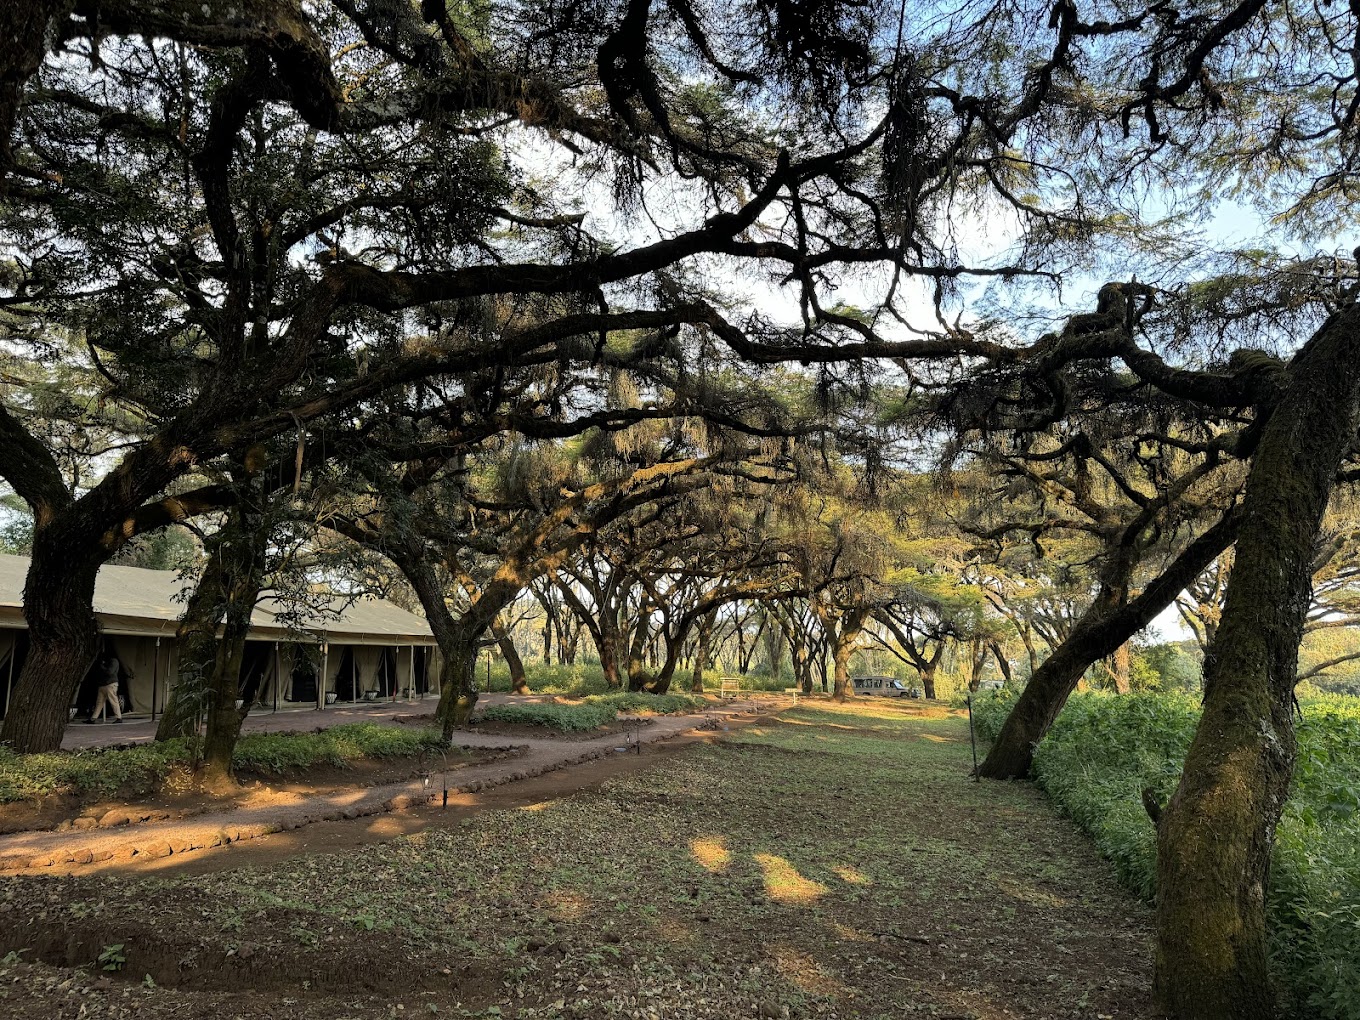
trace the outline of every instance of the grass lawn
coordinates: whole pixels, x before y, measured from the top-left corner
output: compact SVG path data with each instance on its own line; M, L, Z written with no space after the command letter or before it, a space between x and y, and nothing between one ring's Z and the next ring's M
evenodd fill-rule
M814 702L570 798L491 812L361 851L298 858L271 866L183 878L9 878L0 887L0 1005L0 1015L180 1017L202 1015L305 1018L376 1017L890 1018L1151 1017L1146 909L1121 892L1088 841L1029 787L972 783L966 723L943 709L860 701L846 707Z

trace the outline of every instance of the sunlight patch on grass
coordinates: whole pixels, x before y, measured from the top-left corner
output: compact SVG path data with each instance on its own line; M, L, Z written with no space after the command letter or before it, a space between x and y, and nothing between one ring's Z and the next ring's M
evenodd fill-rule
M1058 907L1066 905L1067 901L1046 891L1016 880L1004 877L998 877L995 884L1005 893L1015 899L1032 905L1046 907Z
M675 944L690 945L696 942L696 933L693 927L685 924L672 917L660 918L656 925L657 934L666 941Z
M808 994L823 996L841 996L850 991L842 982L829 973L809 954L786 945L778 945L774 950L775 968L779 974L800 990Z
M717 873L725 871L731 863L731 855L722 836L696 837L691 844L691 852L698 863L710 872Z
M872 884L872 880L867 876L856 868L849 866L837 866L832 869L834 873L844 881L850 884L861 885L867 885Z
M804 878L790 861L779 855L761 853L753 855L763 872L766 893L771 899L781 903L804 904L814 902L828 891L826 885Z
M875 941L873 937L867 933L839 922L833 921L831 925L832 930L843 940L849 942L870 942Z
M564 920L573 921L581 920L587 913L590 907L590 900L585 896L577 892L569 890L557 890L549 893L544 899L544 904L548 909L550 916Z
M539 812L547 809L557 803L556 798L535 803L520 806L518 810L526 812Z

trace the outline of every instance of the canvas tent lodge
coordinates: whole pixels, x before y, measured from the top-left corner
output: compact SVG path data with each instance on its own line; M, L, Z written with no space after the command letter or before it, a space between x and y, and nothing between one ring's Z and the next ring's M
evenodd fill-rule
M438 695L438 652L426 621L386 601L366 598L352 603L336 598L329 610L290 628L283 619L283 606L264 598L253 612L240 683L242 697L268 709L321 708L328 704ZM106 565L97 578L94 606L106 648L111 648L121 662L120 687L124 713L157 716L179 676L176 628L184 609L186 584L175 572ZM22 613L22 591L30 560L24 557L0 554L0 719L5 713L28 646L26 626ZM94 703L98 681L93 669L83 682L73 707L77 716L85 714Z

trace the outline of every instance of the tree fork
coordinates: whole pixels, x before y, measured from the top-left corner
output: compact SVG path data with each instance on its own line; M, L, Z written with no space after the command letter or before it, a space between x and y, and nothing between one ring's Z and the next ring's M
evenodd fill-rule
M978 774L989 779L1013 779L1026 777L1032 763L1034 746L1044 737L1089 665L1112 653L1146 625L1175 599L1175 595L1235 540L1242 516L1236 507L1182 552L1174 562L1136 598L1112 610L1095 603L1035 673L1007 718Z

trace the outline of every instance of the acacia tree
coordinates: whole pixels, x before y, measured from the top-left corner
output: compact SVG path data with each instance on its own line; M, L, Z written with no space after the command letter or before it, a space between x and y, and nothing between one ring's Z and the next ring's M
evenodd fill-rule
M826 329L812 314L792 333L755 319L737 328L718 309L695 272L709 256L790 270L805 307L816 309L839 267L882 261L914 274L957 276L968 266L919 266L873 224L882 189L867 180L888 132L859 100L879 95L890 73L870 43L872 25L860 4L828 4L810 33L800 11L775 3L757 5L771 32L736 47L689 4L613 3L589 18L580 10L496 4L452 15L447 5L214 3L20 3L5 15L16 40L0 97L7 250L17 269L5 279L4 303L27 314L26 343L55 323L78 332L108 376L108 396L143 419L143 434L100 483L74 494L63 485L50 448L7 408L0 408L0 472L34 513L34 543L26 609L33 643L3 735L21 751L57 746L69 694L95 649L92 589L97 568L134 535L219 505L213 492L168 495L186 472L421 378L473 368L592 360L605 333L642 326L669 329L653 356L674 353L680 327L692 327L683 361L696 364L716 346L771 362L799 357L788 341ZM690 189L687 217L630 246L572 208L581 179L565 165L556 185L518 185L506 151L529 134L611 173L626 209L657 179ZM797 111L776 134L765 129L766 110Z
M991 465L1004 499L987 504L981 519L964 525L983 540L1002 544L1019 534L1042 559L1046 542L1083 540L1091 547L1085 558L1091 581L1079 615L1068 627L1065 614L1049 632L1050 655L1036 668L979 770L988 778L1013 778L1027 775L1034 748L1090 665L1114 654L1173 600L1182 587L1231 541L1236 478L1233 459L1223 452L1235 442L1235 434L1210 421L1192 421L1142 394L1124 401L1118 393L1128 380L1077 368L1065 383L1066 423L1053 427L1046 412L1036 417L1053 435L1037 436L1026 429L1037 420L1022 410L1023 428L999 435L999 430L985 430L971 453ZM999 399L966 412L1005 422L1009 416L997 406L1010 398L1004 387L996 389ZM972 385L954 400L970 400Z

